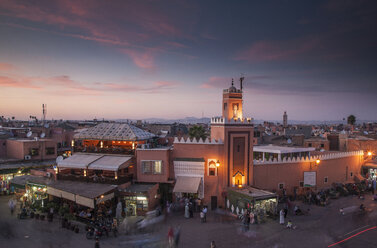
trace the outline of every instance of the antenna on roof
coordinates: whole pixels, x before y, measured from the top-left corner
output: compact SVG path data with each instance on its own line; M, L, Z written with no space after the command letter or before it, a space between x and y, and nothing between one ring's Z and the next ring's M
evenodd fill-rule
M243 73L242 72L240 79L240 88L241 92L243 88L243 82L245 78Z
M43 118L42 123L44 124L46 119L47 111L47 104L42 104L42 108Z

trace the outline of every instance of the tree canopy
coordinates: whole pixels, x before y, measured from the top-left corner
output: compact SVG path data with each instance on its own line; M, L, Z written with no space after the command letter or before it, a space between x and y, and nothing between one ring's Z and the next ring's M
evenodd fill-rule
M347 123L350 125L354 125L356 122L356 117L353 115L349 115L347 118Z
M189 133L188 133L190 138L196 138L198 141L201 137L204 141L207 137L207 134L203 126L197 125L194 126L189 129Z

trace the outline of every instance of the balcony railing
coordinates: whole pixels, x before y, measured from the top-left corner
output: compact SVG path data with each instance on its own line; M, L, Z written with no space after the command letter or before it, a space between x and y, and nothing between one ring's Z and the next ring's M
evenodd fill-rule
M88 182L92 183L111 184L120 185L132 181L133 177L132 175L120 176L119 175L117 179L108 177L102 177L100 176L96 178L85 176L87 177L77 175L67 174L58 174L57 177L58 180L68 180L73 181Z

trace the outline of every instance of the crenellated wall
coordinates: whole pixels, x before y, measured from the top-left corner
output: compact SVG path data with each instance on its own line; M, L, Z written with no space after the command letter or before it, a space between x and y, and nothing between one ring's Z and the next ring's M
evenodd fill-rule
M211 120L211 124L252 124L253 118L242 118L234 119L232 118L228 120L226 118L220 117L212 117Z
M212 139L206 138L204 141L201 137L199 140L193 139L188 138L186 139L179 137L180 138L176 137L174 139L174 144L200 144L217 145L222 145L224 144L222 140L221 139L215 140L217 139Z
M343 152L327 153L322 155L318 155L309 157L297 158L287 158L287 157L281 160L275 159L271 157L269 160L264 160L266 161L260 160L254 160L254 165L265 164L274 164L291 163L310 162L314 162L318 159L322 161L323 160L342 158L354 156L363 156L365 152L361 151L352 151L350 152Z
M261 161L254 160L254 186L263 189L272 191L281 192L279 188L279 184L284 184L284 187L289 194L293 194L293 189L297 186L297 193L303 192L306 188L300 187L300 182L304 182L304 172L316 172L316 187L310 188L314 190L318 190L331 187L331 183L338 182L342 183L349 182L354 182L354 176L359 177L361 173L361 167L364 161L363 151L355 151L353 152L348 152L334 153L318 156L312 156L311 158L303 159L286 159L282 161L273 160L263 162ZM317 159L321 159L319 165L315 164ZM327 182L325 182L325 178L327 178Z

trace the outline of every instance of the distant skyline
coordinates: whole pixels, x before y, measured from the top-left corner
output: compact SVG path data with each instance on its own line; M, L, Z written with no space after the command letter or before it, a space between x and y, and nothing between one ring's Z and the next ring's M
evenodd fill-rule
M31 1L0 0L0 115L26 120L31 115L42 117L42 103L47 104L47 119L143 119L152 118L175 119L191 116L200 117L221 116L222 88L229 88L232 77L239 88L238 78L244 73L244 115L261 120L280 120L286 110L289 120L341 120L352 113L360 120L377 120L377 1L187 1L91 1L71 0L51 1L47 0Z

